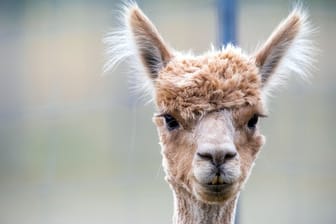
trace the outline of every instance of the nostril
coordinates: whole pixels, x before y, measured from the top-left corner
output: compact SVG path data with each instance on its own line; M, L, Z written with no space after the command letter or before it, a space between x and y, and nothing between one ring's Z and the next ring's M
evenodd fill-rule
M237 156L237 152L229 152L226 154L225 155L224 159L225 161L233 159Z
M197 152L197 155L202 159L212 161L213 159L213 157L210 153L206 152L201 152L203 153Z
M216 166L220 166L223 164L232 160L238 156L238 154L234 145L223 144L220 147L215 145L202 145L202 147L199 147L196 153L198 159L211 162L212 164Z
M210 161L216 163L214 164L220 165L224 163L229 160L233 159L237 156L237 152L231 152L223 153L218 153L214 155L208 152L202 152L204 153L197 152L197 156L204 160Z

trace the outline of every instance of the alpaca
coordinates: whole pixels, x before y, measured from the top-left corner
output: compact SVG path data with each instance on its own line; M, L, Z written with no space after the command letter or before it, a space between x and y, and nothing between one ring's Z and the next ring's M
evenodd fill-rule
M258 119L266 116L266 100L272 90L292 72L302 76L306 75L312 63L312 42L309 38L312 30L307 18L307 14L300 7L296 7L289 15L273 32L264 44L251 54L244 53L239 47L229 45L218 50L213 49L199 56L181 53L166 44L156 28L135 3L125 6L123 21L125 26L119 31L113 32L105 38L111 58L106 65L107 71L125 59L132 63L136 82L147 89L155 104L157 112L153 118L158 131L163 158L162 163L166 175L165 180L169 183L174 199L173 224L194 224L198 223L209 224L234 224L235 211L238 197L250 173L259 152L265 141L264 136L259 132Z

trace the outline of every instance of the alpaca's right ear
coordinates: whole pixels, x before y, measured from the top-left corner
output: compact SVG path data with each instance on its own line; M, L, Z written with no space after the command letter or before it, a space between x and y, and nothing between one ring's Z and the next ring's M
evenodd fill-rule
M109 33L104 40L108 47L107 52L109 59L104 68L104 72L114 68L122 61L126 59L131 63L131 67L138 72L144 70L150 79L150 80L154 81L158 76L159 71L169 62L172 57L172 53L168 46L164 43L163 39L153 24L139 8L136 3L131 3L124 6L122 21L123 26L119 30ZM142 77L132 77L141 83L136 83L136 88L140 87L140 89L149 87L147 81L149 80L143 80Z
M137 50L138 55L144 67L150 78L154 80L158 75L159 71L168 63L171 58L171 53L169 49L164 42L163 39L158 32L156 28L152 23L140 9L135 5L134 5L128 9L128 22L129 28Z

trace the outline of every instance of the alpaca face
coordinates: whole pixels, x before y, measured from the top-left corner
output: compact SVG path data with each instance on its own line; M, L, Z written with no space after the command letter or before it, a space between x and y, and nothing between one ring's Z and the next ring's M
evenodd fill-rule
M257 155L264 142L264 137L258 132L258 119L265 115L264 108L267 95L284 78L291 72L301 75L305 74L311 64L312 43L309 39L310 27L305 14L301 9L296 9L276 28L268 39L255 53L245 54L239 48L228 45L220 50L212 50L200 56L184 55L172 49L165 43L155 27L137 6L133 4L125 7L125 28L110 35L106 40L110 46L109 51L112 57L108 63L106 69L112 68L123 59L131 57L133 65L136 69L136 83L143 79L150 87L151 96L156 105L157 113L153 119L158 129L163 158L163 164L166 174L166 179L174 189L182 187L196 198L206 203L221 203L237 194L248 177ZM139 73L146 73L142 77Z
M253 106L247 106L245 107L230 109L226 109L210 112L193 122L193 124L186 129L181 126L176 127L174 130L170 130L169 125L163 115L155 116L154 120L158 128L162 149L163 159L163 163L167 176L167 180L174 185L182 186L200 200L211 203L222 202L237 194L248 176L257 154L264 141L264 137L259 133L255 118L256 114L259 114L259 109Z
M171 60L159 74L156 80L156 103L159 113L153 117L158 129L162 149L163 163L167 176L167 180L174 185L182 186L200 200L210 203L220 203L237 194L247 177L258 152L264 141L263 136L259 134L258 125L258 118L264 115L260 89L262 84L257 68L248 58L234 48L229 47L218 53L210 53L203 56Z

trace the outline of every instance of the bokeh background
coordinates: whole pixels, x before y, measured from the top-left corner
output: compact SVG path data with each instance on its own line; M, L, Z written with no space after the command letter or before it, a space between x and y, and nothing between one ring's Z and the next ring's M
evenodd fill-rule
M159 145L155 128L151 121L154 105L139 103L136 96L130 94L125 65L106 75L102 75L102 68L105 61L102 39L105 34L118 24L116 19L121 1L103 0L34 0L10 1L0 0L0 224L98 224L152 223L170 224L173 210L173 201L169 186L164 182ZM262 129L268 140L242 195L240 206L240 223L304 224L317 223L336 224L336 133L335 129L336 93L335 55L336 49L336 1L315 1L305 2L310 12L313 24L319 29L314 38L320 50L311 82L305 83L292 77L287 88L280 89L270 103L270 115L262 121ZM211 43L217 43L218 25L215 0L161 1L142 0L138 3L157 26L164 37L175 48L184 50L193 49L196 54L209 49ZM239 1L238 34L240 45L249 51L253 51L256 45L266 39L272 30L288 13L293 1L262 1Z

